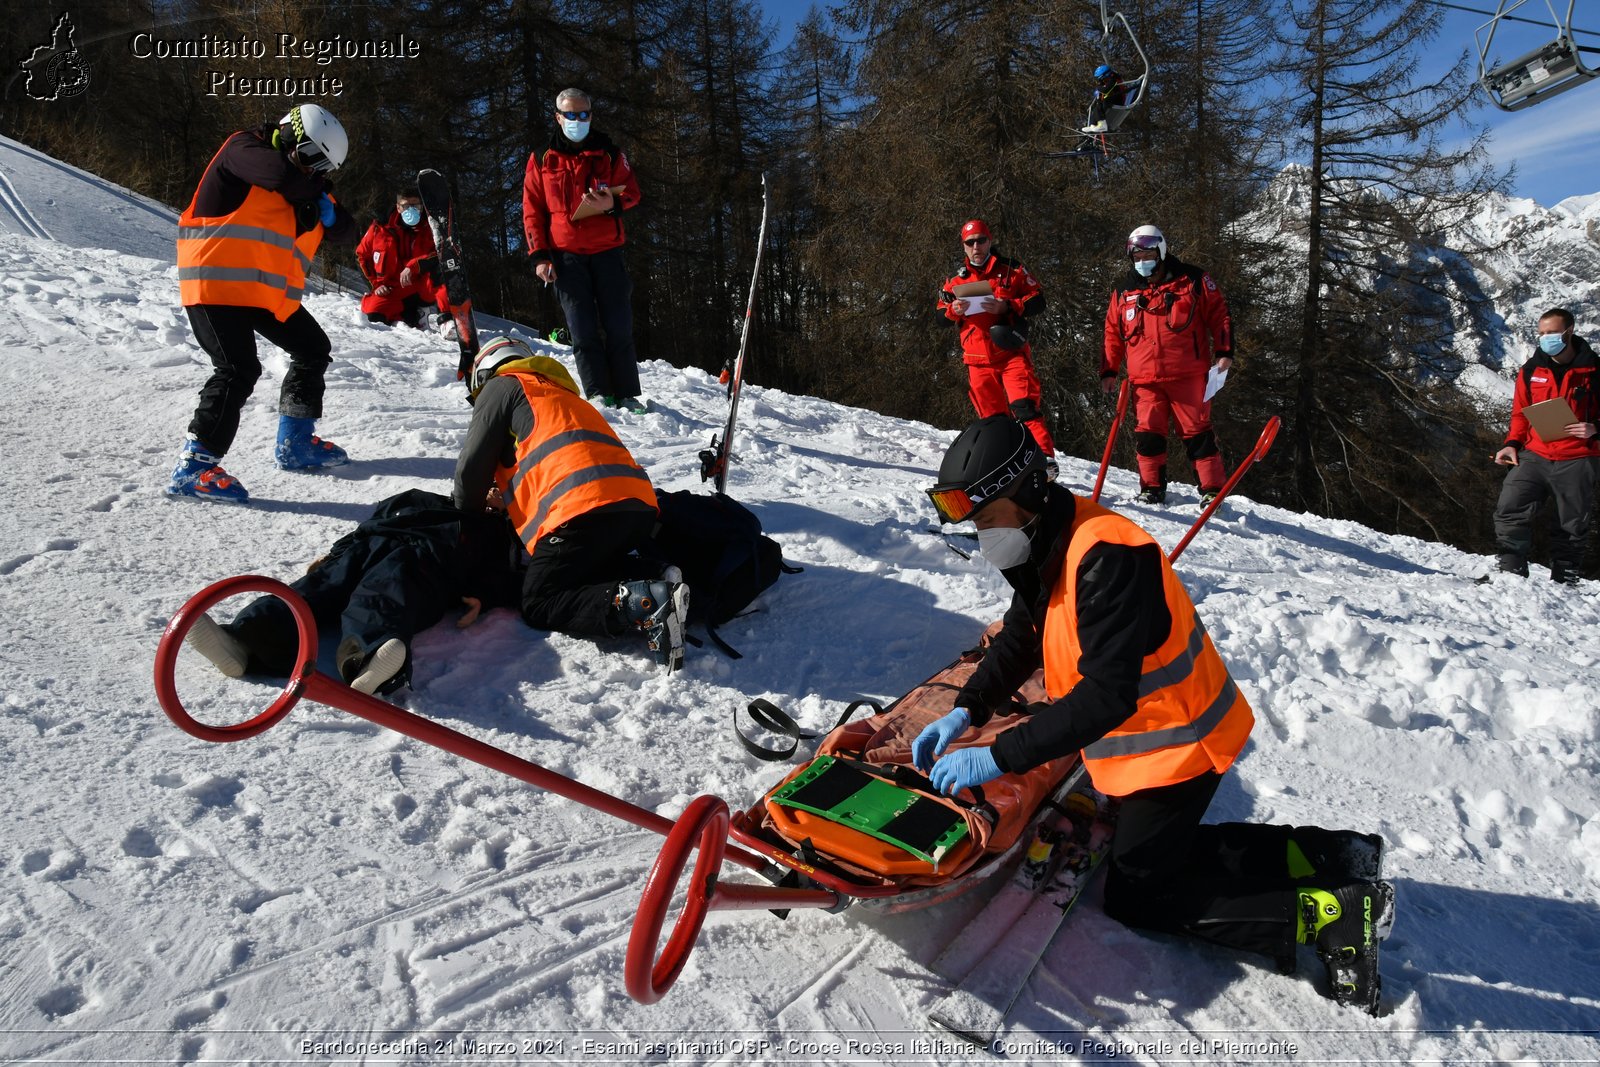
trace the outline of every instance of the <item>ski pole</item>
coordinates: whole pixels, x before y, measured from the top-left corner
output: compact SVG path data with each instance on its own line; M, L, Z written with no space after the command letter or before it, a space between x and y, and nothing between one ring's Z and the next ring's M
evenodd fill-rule
M1130 380L1125 378L1120 388L1115 415L1108 434L1099 471L1094 486L1091 500L1097 502L1101 493L1114 443L1126 411L1130 395Z
M1254 463L1269 451L1278 431L1281 421L1278 416L1272 416L1266 424L1255 446L1212 501L1203 511L1182 539L1168 556L1169 562L1175 562L1179 555Z

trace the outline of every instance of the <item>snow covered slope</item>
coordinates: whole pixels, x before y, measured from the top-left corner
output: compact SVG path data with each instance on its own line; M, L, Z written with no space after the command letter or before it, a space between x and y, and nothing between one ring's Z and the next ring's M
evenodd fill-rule
M322 432L351 451L353 465L319 475L279 473L268 458L284 358L273 349L228 465L256 498L242 509L161 496L206 366L181 314L169 257L107 233L106 250L87 253L43 207L68 179L48 165L27 185L5 156L11 197L56 237L0 232L0 488L12 505L0 539L5 638L0 660L0 1058L43 1062L508 1062L475 1043L510 1041L532 1062L964 1062L968 1053L917 1051L926 1010L944 990L927 966L979 902L971 898L900 916L714 913L680 983L654 1007L629 1001L619 975L630 922L660 839L326 707L303 706L264 736L225 746L183 735L158 710L150 682L156 640L176 607L209 581L251 571L290 580L383 497L413 485L444 491L468 422L450 346L436 337L364 324L347 297L311 298L336 347ZM1375 1019L1338 1008L1315 991L1309 955L1297 977L1205 945L1133 933L1104 918L1095 892L1052 945L1001 1042L1002 1060L1182 1062L1592 1061L1600 1057L1600 589L1561 589L1545 577L1475 586L1490 562L1449 548L1295 515L1238 498L1186 552L1178 568L1260 720L1249 748L1217 798L1214 818L1351 826L1385 835L1402 911L1383 961L1386 1015ZM997 573L946 548L923 494L951 433L751 387L730 484L799 565L722 634L746 656L733 662L706 646L668 680L633 641L596 643L530 631L509 611L419 637L413 711L672 817L701 792L748 804L784 772L746 757L729 732L732 711L765 696L818 729L854 697L893 698L967 647L1007 601ZM699 489L696 455L727 411L720 386L704 374L649 361L641 368L655 411L612 418L659 487ZM273 696L267 685L223 681L186 656L179 668L185 697L219 722L244 719ZM1132 473L1113 472L1107 498L1171 546L1196 512L1192 490L1164 509L1135 505ZM1062 480L1083 491L1095 470L1067 459Z

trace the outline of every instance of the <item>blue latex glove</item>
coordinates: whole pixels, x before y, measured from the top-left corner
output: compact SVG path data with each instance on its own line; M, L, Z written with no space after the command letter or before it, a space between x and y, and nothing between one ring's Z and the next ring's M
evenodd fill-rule
M970 713L963 707L957 707L925 728L913 742L912 753L914 766L926 775L933 766L934 759L942 755L950 743L967 730L971 724Z
M952 796L960 791L982 785L1000 776L1002 772L997 765L989 747L975 747L958 750L941 759L934 767L930 777L933 784L943 795Z
M329 194L322 193L319 203L319 216L323 227L330 227L334 224L336 215L334 202Z

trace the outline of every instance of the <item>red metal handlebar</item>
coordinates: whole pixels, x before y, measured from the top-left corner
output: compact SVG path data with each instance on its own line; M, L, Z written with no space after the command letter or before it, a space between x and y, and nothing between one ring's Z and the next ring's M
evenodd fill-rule
M730 815L726 803L708 794L695 799L676 822L351 688L315 670L316 625L308 604L291 587L265 576L245 575L217 582L195 595L175 614L163 633L155 660L155 687L161 707L176 725L191 735L213 742L233 741L257 735L281 721L302 698L329 705L667 837L648 877L624 961L628 992L645 1004L659 1000L681 973L709 909L838 908L846 895L834 889L718 884L717 877L725 860L754 871L765 871L770 861L729 843ZM261 592L283 600L295 619L299 637L297 665L284 690L266 711L242 723L219 727L198 723L182 704L175 681L176 661L185 637L201 614L225 599L245 592ZM700 851L688 890L688 902L658 960L653 959L667 910L691 848Z
M690 803L670 832L648 876L629 939L624 968L626 989L635 1000L647 1004L656 1003L679 977L709 910L728 841L730 815L727 805L715 796L701 795ZM686 901L666 946L657 961L656 950L665 916L691 849L698 847L699 855L686 892Z

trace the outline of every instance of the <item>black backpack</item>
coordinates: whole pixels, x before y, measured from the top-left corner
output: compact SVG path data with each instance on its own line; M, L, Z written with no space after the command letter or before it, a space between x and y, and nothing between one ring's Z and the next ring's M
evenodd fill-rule
M724 494L706 495L686 491L656 492L660 513L651 554L662 563L679 566L691 591L688 621L703 623L713 641L734 659L742 657L716 635L714 627L738 615L758 594L776 582L780 574L802 570L784 563L779 544L763 534L759 519L749 510Z

